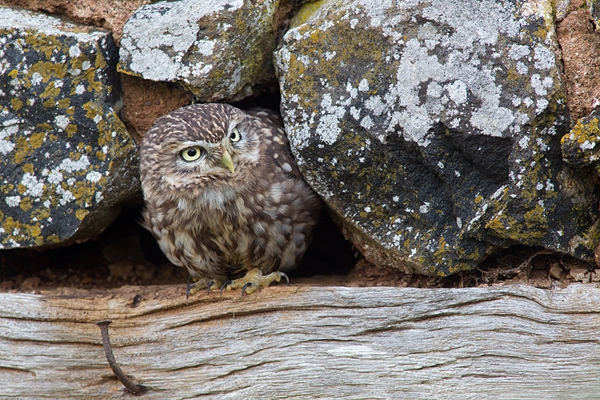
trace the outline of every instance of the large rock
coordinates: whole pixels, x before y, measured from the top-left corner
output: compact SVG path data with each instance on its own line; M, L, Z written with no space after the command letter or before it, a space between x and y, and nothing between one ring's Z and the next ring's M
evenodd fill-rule
M95 26L110 30L116 43L119 44L122 33L123 26L131 14L139 7L150 2L155 2L159 0L129 0L125 1L121 0L1 0L0 3L21 7L34 11L43 11L52 14L57 14L67 18L71 21L82 24Z
M375 2L359 1L328 1L303 23L287 32L275 57L282 94L282 112L293 151L306 178L336 214L348 236L370 261L427 274L447 274L473 267L496 248L517 244L540 246L591 261L600 236L598 229L598 197L590 183L561 160L560 138L568 131L569 123L549 2L456 0Z
M119 68L121 72L155 81L176 82L188 89L202 102L219 101L236 101L253 94L255 85L274 80L272 52L276 45L277 35L289 6L283 6L284 0L228 0L206 1L182 0L147 5L138 9L126 23L121 43Z
M600 59L598 55L600 51L600 36L591 22L592 17L589 10L585 8L581 8L569 12L561 22L557 24L557 38L562 51L563 73L566 91L569 95L568 102L571 118L575 121L590 114L598 105L600 100Z
M563 158L569 164L576 167L591 167L595 169L596 173L600 175L600 109L593 112L585 118L581 118L573 127L570 132L561 139Z
M137 149L113 109L113 104L118 98L118 77L114 75L117 50L108 32L88 27L70 24L61 19L0 6L0 248L31 247L83 240L100 232L115 217L121 203L138 193Z

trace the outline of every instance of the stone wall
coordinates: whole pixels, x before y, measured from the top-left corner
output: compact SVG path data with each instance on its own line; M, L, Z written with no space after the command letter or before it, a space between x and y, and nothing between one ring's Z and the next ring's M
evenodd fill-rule
M106 229L124 203L140 197L136 144L155 118L190 102L261 102L261 94L280 90L281 111L296 160L308 183L319 193L347 238L371 263L429 275L445 275L473 268L491 253L513 245L538 247L591 262L600 241L598 173L600 58L596 2L502 1L322 1L263 0L173 1L165 2L100 0L0 1L0 248L44 247L84 240Z

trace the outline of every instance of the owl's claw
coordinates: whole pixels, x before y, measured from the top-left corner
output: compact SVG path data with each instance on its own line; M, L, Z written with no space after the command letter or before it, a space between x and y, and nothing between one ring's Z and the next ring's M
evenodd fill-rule
M249 282L245 284L242 289L241 294L243 296L247 289L247 288L252 286L253 284L250 282Z
M242 294L251 294L262 286L268 286L273 282L280 282L282 277L286 279L288 286L289 284L289 278L285 273L278 271L273 272L264 276L261 271L257 269L251 269L244 277L234 280L225 282L221 288L221 292L226 288L229 290L241 288L242 290Z
M278 273L282 275L281 276L285 278L287 283L285 284L288 286L290 285L290 281L288 276L286 276L288 275L282 272L280 272Z
M193 288L195 288L195 283L189 283L188 281L186 291L186 299L189 299L189 297Z
M220 293L222 294L223 290L230 284L234 281L230 280L226 280L228 281L224 282L220 289Z
M207 294L210 294L211 287L217 283L213 280L212 280L208 282L207 287Z
M189 299L189 296L192 295L205 288L207 289L207 293L210 294L210 291L213 286L219 286L220 280L213 280L201 279L192 277L188 277L187 284L186 295L186 299Z

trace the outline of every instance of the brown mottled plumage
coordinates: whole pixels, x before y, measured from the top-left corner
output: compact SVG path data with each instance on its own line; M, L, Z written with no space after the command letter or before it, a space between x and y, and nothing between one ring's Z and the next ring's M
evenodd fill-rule
M292 158L280 118L270 111L244 111L225 104L196 104L179 109L157 120L144 137L140 151L142 185L146 206L143 216L146 228L152 232L166 256L176 265L186 268L195 282L193 290L236 279L230 287L250 286L247 293L282 277L277 271L289 271L296 267L309 244L321 203L314 193L304 182ZM245 279L240 279L254 268L265 274L275 273L264 278L255 270Z

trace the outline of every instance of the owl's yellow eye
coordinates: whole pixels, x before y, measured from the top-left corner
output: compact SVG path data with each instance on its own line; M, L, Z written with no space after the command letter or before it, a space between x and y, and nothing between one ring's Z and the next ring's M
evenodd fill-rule
M241 139L241 135L238 129L236 128L234 128L231 133L230 136L230 140L233 142L237 142Z
M201 155L202 154L202 150L200 147L196 146L184 149L181 153L181 158L184 160L189 162L197 160Z

